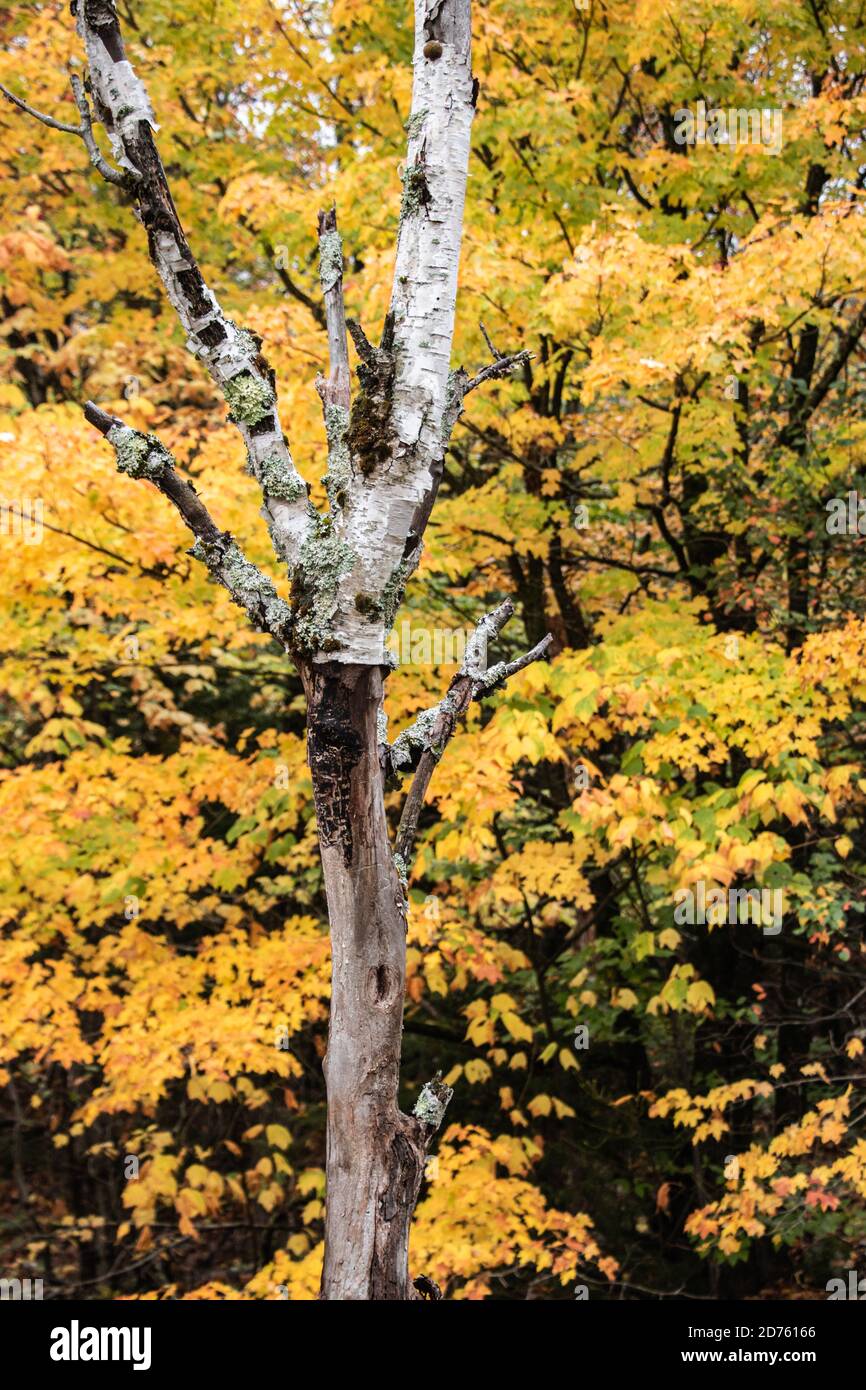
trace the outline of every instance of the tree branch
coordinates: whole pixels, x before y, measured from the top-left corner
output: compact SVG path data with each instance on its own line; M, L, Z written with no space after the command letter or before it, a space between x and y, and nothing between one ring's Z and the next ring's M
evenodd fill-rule
M337 228L336 207L319 213L318 222L320 280L324 301L329 353L329 372L327 378L316 376L316 388L322 401L328 448L328 469L325 480L332 512L343 507L352 474L351 462L346 442L351 398L351 383L348 348L348 340L343 291L343 255L341 238Z
M535 354L524 349L511 354L501 354L493 344L483 322L478 325L494 360L471 378L462 367L449 374L446 404L443 416L442 435L445 444L449 440L454 427L462 412L465 396L488 380L507 377L515 368L528 364Z
M348 412L350 404L350 377L347 330L343 292L343 257L342 242L337 226L336 207L319 213L318 222L320 280L324 301L329 350L329 376L319 389L324 402L334 404Z
M381 750L385 777L398 778L414 771L415 775L404 805L394 850L399 872L405 876L411 861L421 811L433 772L456 728L458 722L473 700L479 700L506 683L509 678L530 664L544 657L554 638L549 634L528 652L509 663L501 662L489 668L487 662L487 647L490 640L498 635L514 613L513 600L508 599L480 620L467 646L463 662L443 699L434 707L421 713L409 728L399 735L392 745Z
M78 136L83 140L92 164L106 181L121 186L129 185L129 175L112 167L102 154L93 135L91 115L82 83L75 73L70 78L73 92L81 119L81 124L77 126L58 121L34 108L0 84L0 92L11 103L49 128Z
M255 627L274 636L284 647L288 647L292 618L288 605L278 596L271 580L246 558L230 533L221 531L213 520L191 483L178 475L174 458L156 437L134 430L90 401L84 407L85 418L104 435L115 451L118 470L132 477L150 481L170 500L196 539L190 553L205 564L215 579L226 588L235 603L243 609Z
M317 520L308 503L307 486L295 467L279 422L273 373L261 352L261 341L232 322L205 281L182 229L154 138L155 118L144 86L127 59L114 0L78 0L77 25L86 50L96 116L107 131L118 164L135 178L134 189L140 219L147 233L150 256L188 337L187 347L205 366L223 393L247 449L250 469L259 482L264 496L264 513L276 551L290 565L294 565Z

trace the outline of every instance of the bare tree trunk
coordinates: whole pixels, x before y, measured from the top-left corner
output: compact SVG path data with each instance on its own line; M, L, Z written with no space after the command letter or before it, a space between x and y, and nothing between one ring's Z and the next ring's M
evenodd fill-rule
M386 822L377 729L383 694L380 668L336 663L314 666L307 676L309 764L312 772L332 942L332 988L329 1043L325 1067L328 1103L326 1251L321 1296L330 1300L405 1300L413 1296L408 1270L408 1229L422 1177L428 1127L419 1119L400 1114L397 1103L404 995L406 922L403 893L394 864Z
M416 0L412 116L391 310L380 348L372 348L356 325L350 325L363 365L363 390L347 414L346 329L342 299L342 254L333 217L319 218L321 260L330 349L330 374L319 386L329 428L336 534L349 545L335 576L331 629L342 650L338 661L323 662L321 650L307 668L308 743L328 904L332 950L332 990L326 1074L328 1113L325 1256L321 1297L330 1300L403 1300L418 1297L408 1273L409 1229L423 1174L424 1158L448 1095L428 1089L432 1123L399 1112L398 1097L405 977L406 908L386 822L380 742L385 640L394 615L394 594L400 594L420 555L421 539L442 471L443 437L473 99L470 54L470 0ZM336 496L348 461L351 484Z
M509 600L480 622L465 661L442 702L390 745L382 742L383 669L342 663L312 664L302 669L308 704L308 757L312 775L332 943L332 991L325 1072L328 1104L325 1259L320 1297L329 1300L403 1300L439 1294L428 1278L410 1282L408 1263L409 1232L428 1150L452 1093L437 1077L425 1086L411 1116L399 1112L398 1097L405 980L406 903L397 867L411 859L420 807L437 760L469 703L544 654L552 638L510 664L486 669L487 640L497 636L514 611ZM393 851L384 808L385 776L401 766L415 772Z

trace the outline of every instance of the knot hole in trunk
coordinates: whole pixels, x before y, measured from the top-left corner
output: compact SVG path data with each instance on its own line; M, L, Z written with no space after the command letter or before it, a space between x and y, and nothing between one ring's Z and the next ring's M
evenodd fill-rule
M371 1003L380 1008L388 1008L393 1001L394 983L394 977L391 970L383 962L378 965L370 968L368 974L367 989L368 997Z

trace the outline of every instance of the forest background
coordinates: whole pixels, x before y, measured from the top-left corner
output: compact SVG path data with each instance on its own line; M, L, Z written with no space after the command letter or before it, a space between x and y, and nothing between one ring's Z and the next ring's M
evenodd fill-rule
M817 1297L866 1258L864 862L866 587L857 567L866 525L864 443L866 13L858 3L476 0L473 65L478 81L454 361L474 371L496 349L533 352L525 369L473 396L455 432L422 563L397 617L388 706L392 734L440 697L478 615L512 593L518 611L503 657L555 634L553 654L473 709L436 770L411 879L403 1080L407 1107L437 1069L456 1091L427 1172L412 1239L412 1261L454 1298ZM224 403L187 353L123 191L99 179L80 144L2 103L0 136L0 1270L69 1297L315 1298L321 1264L329 949L298 678L281 650L256 634L186 552L188 537L154 489L118 476L112 452L81 415L87 399L160 436L254 561L270 566L268 539ZM263 337L277 371L296 463L320 499L325 442L314 378L328 358L317 267L316 212L336 202L344 242L347 310L375 328L387 309L411 80L409 9L390 0L145 0L118 6L131 58L149 88L177 210L207 279L235 319ZM0 83L61 122L77 119L68 77L81 55L67 7L51 2L0 10Z

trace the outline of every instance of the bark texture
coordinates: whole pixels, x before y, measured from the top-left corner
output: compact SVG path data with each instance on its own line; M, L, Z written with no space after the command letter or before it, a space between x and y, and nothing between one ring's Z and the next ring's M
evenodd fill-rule
M342 661L385 664L385 644L400 594L420 557L422 536L442 474L445 447L450 363L474 95L470 47L470 0L416 0L413 92L403 182L403 197L390 311L379 348L360 345L362 389L353 402L347 438L350 480L334 529L345 553L345 565L338 576L332 618L335 658Z
M309 715L308 752L313 781L332 940L331 1020L325 1070L328 1100L327 1145L327 1235L321 1298L329 1300L405 1300L417 1295L408 1278L408 1228L419 1191L428 1141L436 1126L399 1112L398 1095L405 974L406 923L403 892L390 847L379 759L378 718L384 692L380 668L336 663L311 665L306 675Z

